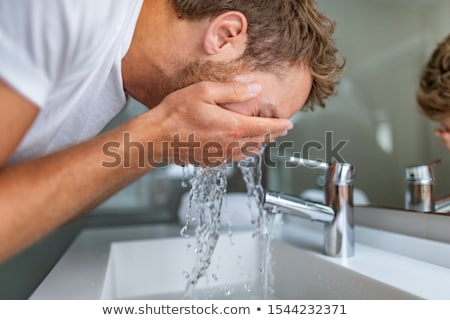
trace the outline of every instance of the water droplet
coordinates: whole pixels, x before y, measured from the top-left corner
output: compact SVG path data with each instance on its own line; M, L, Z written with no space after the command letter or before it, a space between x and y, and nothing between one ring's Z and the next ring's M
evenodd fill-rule
M182 273L182 275L185 279L189 279L190 275L190 274L187 270L183 270Z
M187 225L185 226L181 229L180 234L183 238L188 238L190 237L188 233L188 227Z
M224 295L228 297L232 295L234 291L231 286L226 286L222 288L222 291Z

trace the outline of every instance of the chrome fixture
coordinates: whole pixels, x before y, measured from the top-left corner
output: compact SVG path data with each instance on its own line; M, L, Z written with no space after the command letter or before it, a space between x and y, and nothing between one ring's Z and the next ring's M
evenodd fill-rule
M446 213L450 212L450 195L444 197L439 199L435 199L435 166L441 163L441 160L436 160L427 165L410 166L405 168L405 178L406 182L405 199L405 208L408 209L424 212L435 212Z
M434 193L434 184L435 180L434 167L433 165L422 165L420 166L412 166L405 169L406 188L405 193L405 208L408 209L424 212L431 212L435 210Z
M275 192L266 192L265 197L264 208L270 212L276 213L280 212L282 213L325 223L325 228L324 251L326 255L336 257L350 257L354 255L354 219L353 196L353 183L355 175L355 171L352 165L345 163L327 163L291 157L288 161L288 165L294 165L325 170L325 203L321 204L314 202L303 200L297 197L290 196Z

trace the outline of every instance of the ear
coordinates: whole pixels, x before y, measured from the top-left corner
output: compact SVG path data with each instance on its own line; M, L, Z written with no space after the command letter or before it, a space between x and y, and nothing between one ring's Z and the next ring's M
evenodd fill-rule
M229 11L213 19L208 28L204 40L204 50L208 55L223 59L235 59L241 56L245 49L247 38L248 23L245 15L240 12L234 11Z

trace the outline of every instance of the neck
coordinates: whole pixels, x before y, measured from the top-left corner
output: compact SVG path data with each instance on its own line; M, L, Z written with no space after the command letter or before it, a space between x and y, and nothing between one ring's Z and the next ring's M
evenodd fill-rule
M199 57L201 46L201 41L195 41L201 39L198 27L200 23L194 23L179 19L169 1L165 0L144 0L130 47L122 62L122 74L125 91L131 96L151 108L158 104L167 92L164 92L164 80L170 78L171 74L182 66Z
M150 71L155 63L154 58L162 46L155 36L159 34L159 29L166 19L165 12L162 7L164 1L152 1L144 0L136 25L133 37L128 52L122 60L122 76L125 91L133 97L141 101L142 91L142 81ZM158 11L158 15L153 13Z

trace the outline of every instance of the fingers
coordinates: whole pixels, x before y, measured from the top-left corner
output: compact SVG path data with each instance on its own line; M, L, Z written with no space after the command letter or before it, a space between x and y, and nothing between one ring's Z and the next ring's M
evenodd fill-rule
M256 135L259 135L264 132L269 133L275 138L287 134L289 130L293 129L293 124L289 119L263 118L247 117L243 124L246 128L246 131L250 133L250 137L252 132Z
M256 97L261 93L262 89L261 85L257 83L229 82L225 83L213 82L201 82L192 86L192 90L197 90L199 95L207 98L210 101L204 101L215 105L219 105L233 103L244 102Z
M229 163L258 155L263 147L267 145L274 140L270 134L259 137L243 138L237 140L219 141L209 141L205 143L198 141L196 145L192 145L188 147L188 143L183 143L183 147L172 145L171 154L171 161L178 164L185 164L189 163L198 166L202 166L206 167L219 165L225 161Z
M210 106L221 106L225 104L231 104L245 102L259 95L262 89L260 85L256 83L232 82L224 83L204 81L190 86L188 90L191 90L191 101L202 101ZM278 134L286 132L293 127L292 122L287 119L266 118L246 116L240 113L231 111L224 108L207 110L210 112L214 112L216 117L220 118L223 122L230 119L235 122L235 130L238 136L259 136L268 133ZM210 114L211 118L206 120L214 120ZM207 113L203 108L202 112Z
M263 147L267 143L257 143L253 141L243 142L240 148L232 148L234 149L228 151L227 156L227 162L230 162L229 163L238 161L243 160L250 157L255 157L259 155Z
M235 126L235 133L237 137L258 137L265 136L269 134L274 139L287 134L289 130L293 129L293 125L291 121L287 119L268 118L254 117L241 115L230 111L230 116L234 120Z

